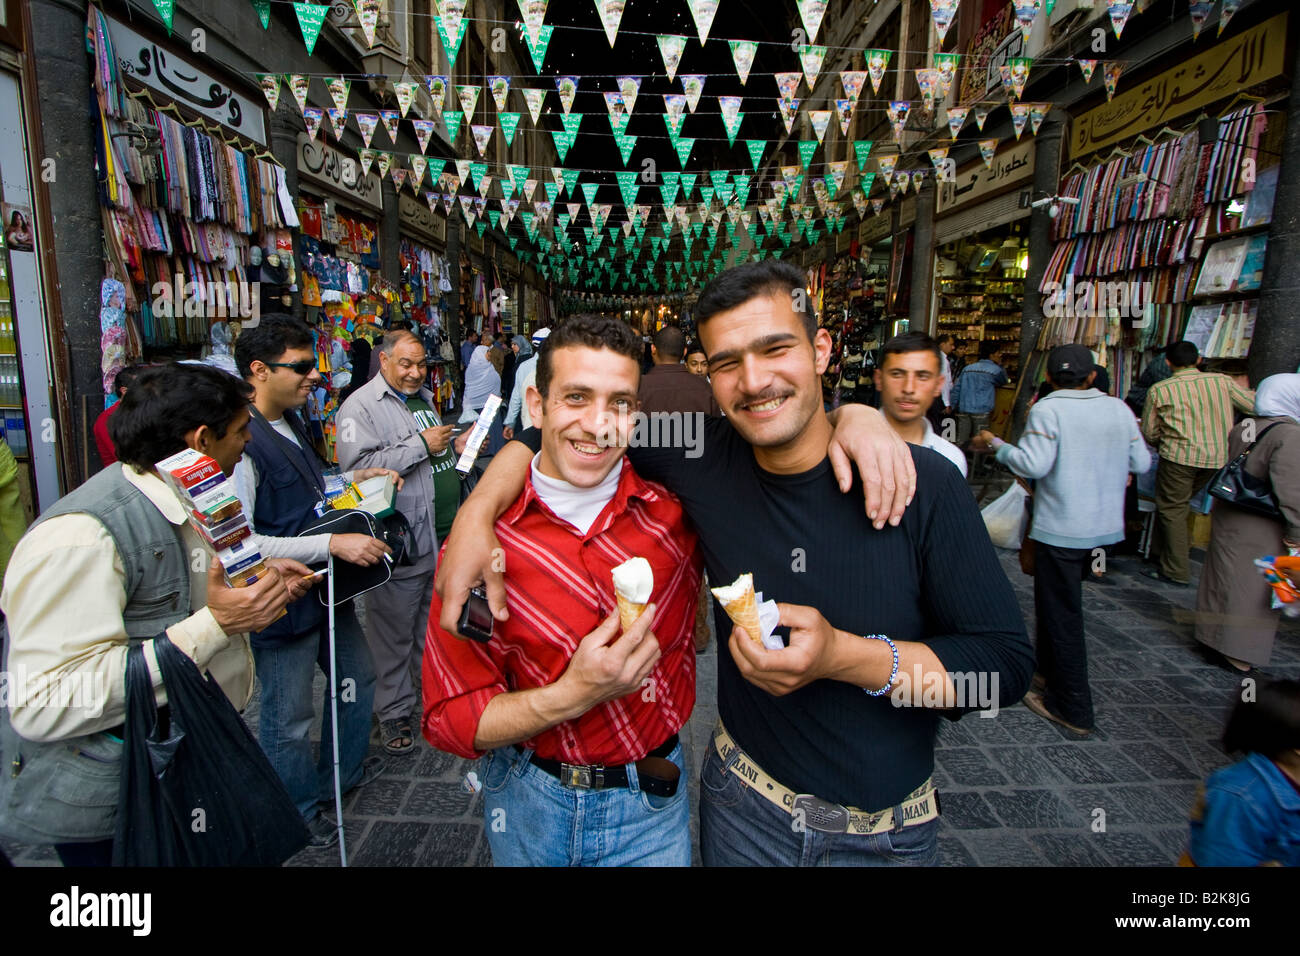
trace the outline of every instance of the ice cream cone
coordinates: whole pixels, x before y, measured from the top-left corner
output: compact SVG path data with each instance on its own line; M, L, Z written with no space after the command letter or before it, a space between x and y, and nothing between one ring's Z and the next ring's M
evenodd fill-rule
M622 629L625 632L634 624L649 603L653 588L653 571L648 561L640 557L634 557L612 569L613 582Z
M761 643L762 629L759 621L758 608L751 575L741 575L731 586L712 589L712 593L719 601L734 624L742 628L754 642Z
M622 631L627 632L641 615L647 605L642 603L635 603L616 593L617 604Z

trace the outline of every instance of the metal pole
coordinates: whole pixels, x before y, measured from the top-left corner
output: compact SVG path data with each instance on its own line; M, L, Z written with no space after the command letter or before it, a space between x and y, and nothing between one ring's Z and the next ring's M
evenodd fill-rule
M329 651L329 679L331 698L331 715L334 794L341 866L348 867L344 831L340 767L339 725L337 709L338 705L338 693L335 612L335 583L333 554L328 557L327 575L328 603L327 608Z

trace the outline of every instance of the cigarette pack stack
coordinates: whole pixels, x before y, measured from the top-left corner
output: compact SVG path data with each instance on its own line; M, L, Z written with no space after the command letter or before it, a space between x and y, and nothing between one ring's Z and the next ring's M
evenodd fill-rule
M189 522L222 566L228 583L233 587L249 586L266 574L267 569L259 549L251 540L252 531L232 483L215 460L192 449L186 450L157 463L156 467L161 477L176 493L187 509Z

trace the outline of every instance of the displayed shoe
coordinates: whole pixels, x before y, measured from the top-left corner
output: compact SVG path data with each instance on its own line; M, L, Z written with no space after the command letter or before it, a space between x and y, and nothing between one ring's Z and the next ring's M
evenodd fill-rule
M1185 588L1189 586L1190 582L1179 582L1167 577L1157 569L1144 569L1139 572L1141 576L1171 586L1181 588Z
M1049 709L1042 694L1031 691L1024 697L1023 702L1027 708L1042 717L1064 727L1079 736L1091 736L1092 728L1082 728L1072 724L1059 715Z
M327 848L335 845L338 840L338 831L336 822L322 812L306 823L309 834L308 846L315 848Z

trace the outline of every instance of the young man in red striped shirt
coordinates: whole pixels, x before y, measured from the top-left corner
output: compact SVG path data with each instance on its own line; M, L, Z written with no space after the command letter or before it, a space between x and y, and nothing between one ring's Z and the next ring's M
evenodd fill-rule
M532 417L543 437L522 493L494 525L504 552L509 621L496 621L490 643L464 641L440 629L441 599L435 596L430 613L423 668L425 737L436 747L469 758L492 752L482 775L488 836L496 865L690 865L689 811L678 735L695 703L695 659L692 634L702 562L678 501L661 486L639 478L624 457L630 414L637 409L642 344L625 323L594 316L579 316L557 325L538 361L536 386L526 392ZM649 603L635 624L621 634L611 569L634 557L647 559L655 577ZM608 441L611 426L619 433L617 447Z

